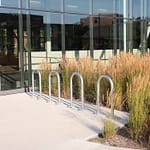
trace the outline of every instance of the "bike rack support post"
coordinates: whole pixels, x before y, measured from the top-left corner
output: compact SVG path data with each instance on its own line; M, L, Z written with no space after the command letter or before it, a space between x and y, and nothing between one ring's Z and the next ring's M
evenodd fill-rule
M35 91L34 83L35 75L36 74L38 74L39 80L39 88L40 96L41 98L42 89L41 76L41 75L40 71L35 70L35 71L32 72L32 94L34 97Z
M1 74L0 75L0 92L2 88L2 85Z
M111 97L111 114L113 118L114 114L114 102L113 97L114 89L114 85L112 80L109 76L105 75L101 75L98 80L97 85L97 115L100 111L100 108L99 110L100 104L100 85L101 79L105 78L106 79L109 81L111 88L110 95L111 95L110 99Z
M49 75L49 98L51 101L51 80L52 74L55 74L57 76L58 84L58 98L60 104L60 94L61 96L60 91L60 77L59 73L55 71L51 71Z
M71 99L70 97L71 101L70 104L71 108L73 105L73 83L72 80L73 82L73 77L76 76L78 76L80 78L81 86L81 109L84 109L84 87L83 78L81 74L77 72L75 72L71 75L70 82L70 95Z

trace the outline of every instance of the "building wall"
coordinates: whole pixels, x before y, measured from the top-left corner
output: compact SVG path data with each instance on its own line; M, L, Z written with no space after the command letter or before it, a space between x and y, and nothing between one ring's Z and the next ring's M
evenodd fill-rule
M150 38L149 34L150 29L149 25L150 19L150 9L148 8L150 4L150 0L0 0L0 63L1 67L0 71L7 70L7 72L15 71L19 73L19 78L20 86L23 86L24 80L29 80L29 84L31 81L31 70L38 69L41 62L46 60L52 64L52 68L55 69L59 61L63 57L79 59L77 58L89 56L95 59L100 59L106 61L112 56L117 54L122 51L129 52L133 52L137 51L142 52L147 52L150 46Z

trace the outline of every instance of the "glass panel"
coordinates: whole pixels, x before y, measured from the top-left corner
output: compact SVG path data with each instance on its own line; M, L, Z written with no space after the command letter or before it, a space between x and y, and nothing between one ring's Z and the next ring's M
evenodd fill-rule
M135 20L134 22L133 20L133 48L135 49L139 49L140 45L140 40L141 42L140 38L141 34L141 24L139 20Z
M141 16L141 0L133 0L133 17L136 18L140 18Z
M49 13L45 16L46 32L46 36L47 34L46 40L47 50L61 50L61 44L62 46L61 41L61 15L59 14L53 13Z
M114 5L115 9L115 13L116 13L120 16L122 17L123 15L124 6L123 8L124 5L123 0L115 0L115 7Z
M30 40L29 42L30 38L29 36L30 34L30 28L29 24L30 18L28 14L29 13L26 9L24 12L23 10L23 39L24 55L24 77L25 83L24 81L25 87L31 86L31 60L30 45Z
M30 0L30 5L31 9L46 10L44 9L49 10L54 10L61 11L61 0Z
M47 9L56 10L61 11L61 1L63 0L46 0L49 1L49 5L47 5Z
M61 16L57 14L51 14L51 27L50 25L52 33L51 35L52 49L53 50L61 50L61 44L62 46L61 41Z
M0 9L0 50L0 75L1 81L0 79L1 85L0 90L6 90L11 89L20 88L20 80L21 82L20 72L19 59L21 59L19 53L19 41L18 43L19 37L19 30L18 24L19 20L18 19L18 15L17 11L9 9Z
M90 0L66 0L64 1L65 7L65 11L68 12L73 12L84 13L89 14L90 12Z
M31 17L31 50L34 51L41 51L45 50L45 31L44 33L45 28L44 21L44 13L38 12L32 12L30 19Z
M41 2L45 0L30 0L30 8L33 9L40 9L38 10L43 9L44 9L44 4Z
M101 15L93 17L93 39L94 49L113 49L113 15L106 15L100 16Z
M96 14L109 14L107 13L113 14L114 10L114 0L93 0L93 13Z
M32 51L42 51L47 49L48 50L61 50L61 15L56 13L41 13L33 11L31 17L31 47Z
M124 38L125 40L124 35L124 29L125 31L123 24L123 18L119 18L115 19L117 20L116 30L117 40L117 49L120 49L118 50L123 51L124 49Z
M106 41L110 41L108 42L110 45L110 46L103 45L105 46L102 46L107 48L105 49L112 49L111 45L112 47L113 44L114 52L115 53L117 53L118 48L120 50L118 51L122 51L126 48L124 48L124 44L126 44L125 40L127 39L122 36L127 35L123 32L126 32L126 28L125 30L124 26L123 22L124 24L123 19L124 18L117 18L117 17L113 19L113 37L112 36L112 34L108 34L108 40ZM105 26L107 26L108 27L104 27L108 30L110 28L111 30L112 26L110 24ZM111 21L112 18L106 18ZM113 43L110 43L112 42L113 40ZM111 39L112 37L113 39Z
M150 8L149 10L150 4L150 0L147 0L147 15L150 20Z
M22 8L29 8L28 5L28 0L22 0Z
M1 0L1 2L0 0L1 6L5 6L14 7L20 7L20 0Z
M89 23L90 25L89 17L82 15L65 15L65 45L66 50L88 50L89 48Z

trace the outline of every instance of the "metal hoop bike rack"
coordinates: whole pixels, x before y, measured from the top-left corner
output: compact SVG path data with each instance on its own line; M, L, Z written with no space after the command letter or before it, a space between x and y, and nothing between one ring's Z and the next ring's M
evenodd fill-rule
M35 74L38 74L39 80L39 90L40 96L41 98L42 89L41 76L41 75L40 71L35 70L35 71L32 72L32 96L36 95L35 94L35 89L34 84Z
M114 102L113 97L114 89L114 85L112 80L109 76L105 75L101 75L98 80L97 85L97 115L100 111L100 108L99 110L100 104L100 83L103 78L107 79L109 81L111 88L111 92L110 90L111 96L111 114L113 118L114 114Z
M73 77L76 76L78 76L80 78L81 86L81 109L84 109L84 88L83 79L82 75L78 72L74 72L71 76L70 81L70 97L71 95L70 99L71 99L70 105L72 108L73 104L73 83L72 80L73 82Z
M58 86L58 100L60 104L60 77L59 73L55 71L51 71L49 75L49 98L51 101L51 84L52 74L55 74L57 76Z

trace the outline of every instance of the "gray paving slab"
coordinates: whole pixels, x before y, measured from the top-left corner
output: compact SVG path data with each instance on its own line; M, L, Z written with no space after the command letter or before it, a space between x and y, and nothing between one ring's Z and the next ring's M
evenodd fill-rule
M120 148L112 147L100 144L93 143L86 141L91 137L96 136L100 131L102 129L105 116L101 114L97 116L89 111L80 111L70 108L69 108L62 104L57 104L46 102L41 99L37 100L36 98L33 98L25 93L19 93L11 95L4 96L0 96L0 150L80 150L84 149L89 150L103 150L101 149L110 150L125 150L125 148ZM122 126L127 120L127 114L120 112L115 112L118 116L119 119L117 121L118 126Z

